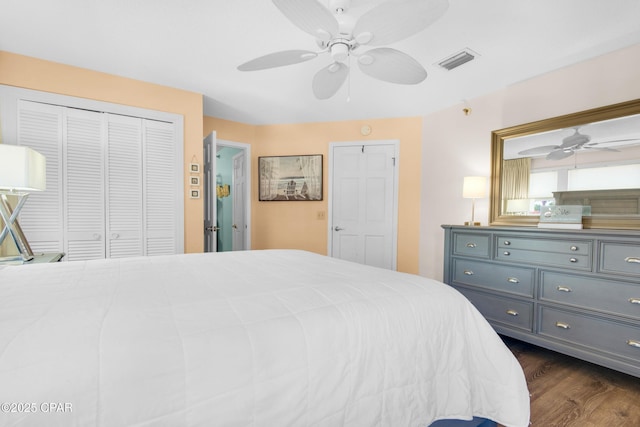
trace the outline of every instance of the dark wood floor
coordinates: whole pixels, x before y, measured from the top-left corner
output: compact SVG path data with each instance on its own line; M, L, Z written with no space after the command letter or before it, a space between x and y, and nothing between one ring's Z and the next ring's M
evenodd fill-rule
M631 376L513 339L506 337L502 338L522 365L531 395L531 426L536 427L636 427L640 426L640 378Z

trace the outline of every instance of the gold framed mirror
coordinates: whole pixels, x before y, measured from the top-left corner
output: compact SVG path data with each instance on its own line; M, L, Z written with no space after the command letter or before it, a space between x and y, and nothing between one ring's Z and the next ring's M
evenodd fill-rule
M489 225L536 226L539 221L539 212L546 205L585 205L583 224L584 228L640 229L640 99L497 130L492 132L492 157Z

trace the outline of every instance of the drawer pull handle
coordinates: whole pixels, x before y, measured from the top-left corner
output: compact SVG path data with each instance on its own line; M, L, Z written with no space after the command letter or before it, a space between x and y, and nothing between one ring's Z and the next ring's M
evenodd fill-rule
M578 259L576 258L570 258L570 262L573 263L577 263L578 261Z
M557 290L561 292L572 292L572 289L568 287L564 286L557 286Z
M573 251L578 251L579 248L576 246L574 245L570 247L570 250Z
M478 246L474 243L468 243L467 242L466 247L471 248L475 248Z
M640 348L640 341L632 340L627 340L627 344L630 346L637 348Z
M555 326L562 329L570 329L570 325L562 322L556 322Z
M508 241L504 241L504 245L508 246L511 245L511 242L507 240Z
M469 276L474 275L474 272L470 270L464 270L463 273L464 274Z
M640 258L638 257L627 257L626 259L625 257L625 262L630 263L636 263L640 264Z
M510 252L509 251L505 251L502 253L506 256L509 256L510 254Z
M517 311L510 309L505 312L509 315L513 316L517 316L520 314Z
M508 277L507 280L510 283L516 284L520 283L519 279L515 277Z
M628 300L631 304L635 304L640 305L640 298L631 298Z

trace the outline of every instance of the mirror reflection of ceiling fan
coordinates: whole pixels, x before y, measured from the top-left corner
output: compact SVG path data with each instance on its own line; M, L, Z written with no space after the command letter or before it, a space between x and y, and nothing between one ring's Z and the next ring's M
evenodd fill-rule
M579 150L595 150L617 152L620 150L608 147L600 147L601 144L630 141L637 141L637 139L626 139L612 140L597 142L590 142L592 138L588 135L580 133L579 127L576 127L573 134L563 139L560 145L551 145L536 147L518 152L519 155L533 156L546 154L546 159L551 160L558 160L563 159L575 154Z
M349 56L355 57L362 72L377 79L398 84L418 84L427 77L427 72L421 64L410 56L398 50L384 46L404 39L421 31L441 17L448 8L448 0L406 0L385 2L366 12L357 20L349 14L350 0L330 0L328 9L317 0L272 0L276 7L295 25L315 38L320 51L298 50L288 50L268 54L244 63L237 67L239 71L254 71L300 63L313 59L322 54L328 53L333 61L316 73L312 82L312 89L317 99L328 99L336 93L346 80L349 73ZM360 52L364 46L371 46L375 48Z

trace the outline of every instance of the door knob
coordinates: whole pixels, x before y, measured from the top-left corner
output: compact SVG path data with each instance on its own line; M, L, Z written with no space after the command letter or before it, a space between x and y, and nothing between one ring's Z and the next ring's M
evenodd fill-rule
M337 226L335 226L334 229L336 231L340 231L344 229L344 228Z
M233 229L237 229L238 228L236 224L233 224L232 227Z

